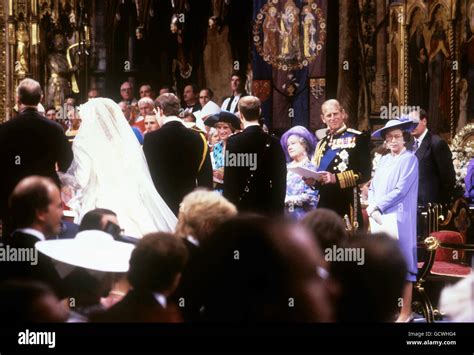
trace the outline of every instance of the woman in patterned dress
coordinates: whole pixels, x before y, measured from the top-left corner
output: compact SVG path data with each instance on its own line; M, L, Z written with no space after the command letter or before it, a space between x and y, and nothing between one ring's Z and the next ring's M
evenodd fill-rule
M315 150L316 144L316 137L303 126L296 126L285 132L280 141L287 159L287 168L297 167L299 166L316 171L317 169L311 162L312 156ZM287 190L285 200L286 209L288 214L296 219L300 219L308 212L317 207L318 197L318 191L314 190L303 181L301 176L288 169L287 176Z

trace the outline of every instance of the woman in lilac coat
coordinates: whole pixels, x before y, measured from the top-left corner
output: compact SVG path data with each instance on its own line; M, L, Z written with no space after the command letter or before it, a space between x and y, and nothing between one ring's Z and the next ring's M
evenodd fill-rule
M405 321L411 318L412 283L416 281L417 269L416 231L417 227L418 167L418 161L415 155L406 149L406 145L410 142L410 132L414 125L410 120L390 120L385 126L374 133L373 137L382 137L390 153L382 157L376 170L369 189L369 205L367 209L368 215L381 225L382 215L396 213L398 237L400 248L405 258L408 271L401 310L398 321Z

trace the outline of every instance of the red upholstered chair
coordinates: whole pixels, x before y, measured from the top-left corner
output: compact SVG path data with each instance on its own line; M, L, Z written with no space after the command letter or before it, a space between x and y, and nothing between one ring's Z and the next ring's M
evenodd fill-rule
M465 253L463 249L454 248L465 243L463 237L459 232L451 231L440 231L431 233L431 236L437 239L441 243L435 255L435 260L430 270L431 274L452 277L467 277L471 272L471 267L465 263ZM449 244L454 244L452 249L445 246Z
M418 263L419 272L418 275L418 280L415 285L415 291L421 296L422 304L422 310L427 322L433 322L440 314L439 310L434 309L432 303L425 290L426 281L434 282L451 283L468 276L472 272L472 268L465 261L466 251L474 251L474 245L466 244L462 234L455 231L444 230L431 233L429 237L425 239L423 243L419 243L418 247L426 249L428 253L427 258L424 262Z

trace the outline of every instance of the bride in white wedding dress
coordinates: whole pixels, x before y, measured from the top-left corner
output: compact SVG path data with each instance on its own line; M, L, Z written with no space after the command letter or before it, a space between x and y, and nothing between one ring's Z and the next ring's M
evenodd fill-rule
M80 222L85 213L96 208L106 208L115 212L125 235L140 238L147 233L159 231L174 232L177 221L176 217L155 189L142 148L118 105L112 100L105 98L95 98L80 107L80 115L82 123L73 143L74 160L67 173L61 179L74 190L74 197L66 203L75 213L75 224Z

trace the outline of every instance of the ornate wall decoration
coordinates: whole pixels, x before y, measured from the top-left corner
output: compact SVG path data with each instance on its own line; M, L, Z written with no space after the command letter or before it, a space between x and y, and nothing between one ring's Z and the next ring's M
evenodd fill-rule
M81 87L84 92L88 82L87 74L90 43L90 28L88 22L88 12L81 0L63 0L59 1L42 1L39 5L39 34L41 46L39 56L46 65L38 74L42 77L41 81L45 88L45 96L46 105L58 108L63 105L65 96L72 93L79 94Z
M23 77L29 72L29 47L30 37L28 31L28 26L24 21L20 21L17 26L16 36L17 42L16 58L15 65L15 72L18 76Z
M395 3L390 6L389 25L389 48L388 52L389 58L389 102L393 105L406 105L406 90L405 83L406 79L404 73L406 72L405 53L406 33L404 24L405 12L405 7L403 4Z
M253 80L252 83L252 93L257 97L263 102L269 99L271 95L272 88L272 84L270 80Z
M456 175L456 184L464 190L465 186L464 179L467 173L467 168L470 160L474 158L474 124L468 124L460 130L458 134L454 138L450 147L452 153L453 159L453 164L455 169Z
M460 33L456 32L456 0L436 0L427 2L422 0L410 0L403 4L391 4L389 31L390 35L389 52L389 87L390 91L389 102L395 105L424 108L428 113L429 121L429 127L434 133L451 135L455 134L457 115L456 108L457 92L455 87L456 77L460 68L460 55L456 43Z
M361 94L363 94L362 98L365 104L359 107L360 117L366 117L372 112L377 111L376 98L377 89L376 86L376 53L376 30L377 24L376 1L372 0L359 0L360 5L362 46L361 50L362 58L362 77ZM380 91L383 92L383 87Z
M296 5L293 0L269 0L267 4L261 8L256 17L253 28L253 40L257 51L267 63L271 64L274 68L286 71L301 69L307 66L319 56L324 46L326 39L326 21L322 9L312 0L307 0L301 11Z
M421 1L417 1L408 9L407 28L407 32L408 42L407 46L408 56L408 62L407 73L409 78L408 93L408 105L413 106L418 106L427 110L428 104L428 54L429 42L427 38L427 32L425 24L427 21L428 15L426 5Z
M26 0L16 0L15 5L15 13L19 18L22 14L25 18L28 14L28 1Z
M458 72L459 76L455 81L459 83L458 87L459 93L459 116L457 130L458 131L463 128L466 124L474 119L474 0L466 1L465 6L462 6L460 13L462 14L462 20L460 25L461 33L459 44L459 54L461 61L462 70Z
M0 43L0 123L10 116L7 110L7 88L8 88L6 79L8 74L7 71L7 62L6 57L7 51L6 44L3 39ZM3 1L0 1L0 38L5 39L7 34L7 29L5 21L5 6Z
M0 42L0 95L1 100L0 107L0 121L7 120L14 116L15 98L15 89L20 81L26 77L31 77L40 82L48 97L48 78L50 74L47 70L47 59L50 52L48 46L57 34L65 35L69 41L65 43L65 47L71 49L70 54L71 63L67 63L68 70L85 67L85 60L78 64L73 62L79 52L85 53L87 49L85 43L90 42L87 15L83 0L12 0L0 2L0 34L5 40Z
M310 78L309 81L310 92L314 99L319 100L325 97L325 90L326 82L325 78Z

